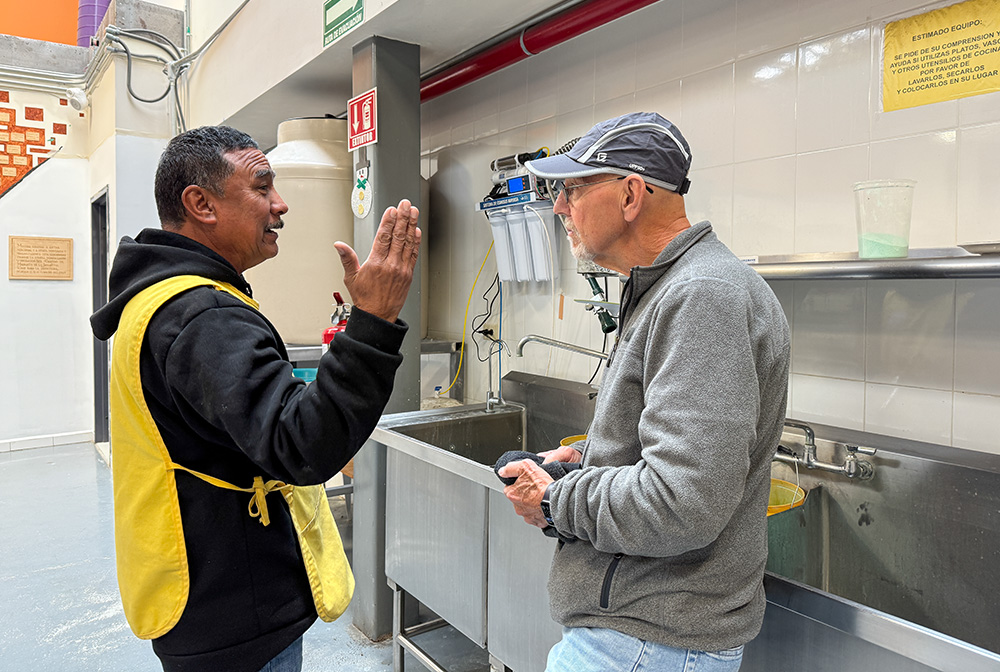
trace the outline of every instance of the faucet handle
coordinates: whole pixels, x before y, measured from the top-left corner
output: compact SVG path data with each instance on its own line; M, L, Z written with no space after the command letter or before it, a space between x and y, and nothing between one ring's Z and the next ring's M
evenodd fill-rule
M798 457L798 454L794 450L790 449L783 445L779 444L777 447L776 452L782 454L793 457Z
M874 448L861 446L857 446L849 444L845 444L845 448L848 453L854 454L858 453L871 456L875 455L878 449Z

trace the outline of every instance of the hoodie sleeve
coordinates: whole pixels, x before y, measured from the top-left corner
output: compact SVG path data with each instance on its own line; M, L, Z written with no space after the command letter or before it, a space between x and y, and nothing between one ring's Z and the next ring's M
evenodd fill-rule
M220 297L217 306L201 311L183 325L173 338L167 333L149 340L152 352L161 351L164 379L176 406L197 414L272 477L299 485L326 482L353 457L374 430L392 390L395 372L403 359L398 350L407 329L404 323L391 324L357 309L353 312L346 329L333 340L330 351L321 358L316 381L309 385L293 377L291 364L282 357L271 326L255 311L243 305L229 305Z

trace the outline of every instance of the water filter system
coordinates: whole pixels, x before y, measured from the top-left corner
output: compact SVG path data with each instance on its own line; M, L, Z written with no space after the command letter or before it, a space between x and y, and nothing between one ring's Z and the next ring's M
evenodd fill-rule
M533 153L514 154L496 159L491 164L493 188L484 200L477 204L476 209L486 215L492 232L499 276L502 282L546 282L554 280L556 272L550 231L553 227L552 203L548 198L544 184L537 182L535 176L529 173L523 164L528 160L544 156L548 153L544 148Z
M550 233L554 223L553 204L548 183L537 181L524 165L526 161L546 156L549 152L545 147L533 153L514 154L496 159L491 164L493 188L483 201L477 204L476 209L486 215L492 231L499 278L501 282L547 282L556 280L552 239ZM593 295L591 299L575 299L597 316L603 332L607 334L616 330L618 305L607 302L606 293L597 283L597 277L618 276L615 272L590 262L578 262L577 272L587 279ZM557 154L568 150L577 140L573 140L557 150Z

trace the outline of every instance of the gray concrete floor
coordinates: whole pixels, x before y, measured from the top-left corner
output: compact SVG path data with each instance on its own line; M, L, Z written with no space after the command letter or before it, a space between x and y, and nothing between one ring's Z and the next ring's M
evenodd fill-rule
M0 454L0 669L23 672L158 672L161 668L148 643L134 637L126 624L118 594L114 562L111 473L90 443ZM305 635L303 672L345 671L356 672L380 672L392 670L391 641L373 643L352 626L350 610L331 625L318 621ZM418 642L451 672L477 672L489 669L486 653L449 627L421 636ZM342 497L331 500L348 551L351 534L350 518ZM419 672L425 669L407 654L404 660L406 672Z

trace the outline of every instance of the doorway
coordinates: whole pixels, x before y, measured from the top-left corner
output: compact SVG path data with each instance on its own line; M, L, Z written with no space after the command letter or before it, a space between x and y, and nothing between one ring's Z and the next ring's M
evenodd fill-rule
M106 186L91 202L91 220L93 312L102 307L108 302L108 190ZM109 437L109 342L100 340L94 337L94 361L95 443L108 443Z

